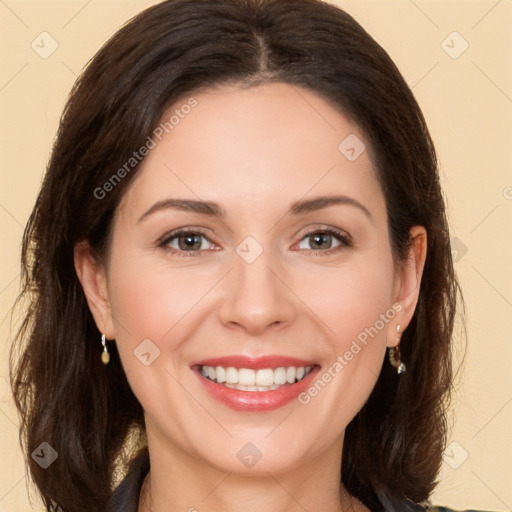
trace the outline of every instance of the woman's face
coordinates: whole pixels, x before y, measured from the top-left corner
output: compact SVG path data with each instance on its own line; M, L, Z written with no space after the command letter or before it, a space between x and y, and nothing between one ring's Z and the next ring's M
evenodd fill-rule
M98 281L104 307L92 306L99 328L115 341L131 387L144 408L149 442L172 457L188 457L227 472L277 472L330 457L340 459L344 429L365 403L380 373L387 345L397 344L396 325L406 326L414 308L416 266L395 266L390 247L385 201L360 130L323 99L305 89L276 83L244 89L224 88L195 95L174 106L163 121L180 111L148 154L139 173L118 207L107 269ZM252 387L242 391L202 376L202 366L211 379L237 381ZM301 379L298 383L282 385L282 379Z

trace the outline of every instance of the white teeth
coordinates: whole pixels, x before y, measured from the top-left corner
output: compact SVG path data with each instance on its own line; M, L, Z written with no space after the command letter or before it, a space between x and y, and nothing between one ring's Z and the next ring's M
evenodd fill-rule
M261 369L257 371L256 376L256 384L259 386L270 386L274 384L274 371L271 369Z
M218 383L224 383L226 380L226 373L224 368L219 366L217 366L216 369L216 379Z
M233 384L237 384L238 382L238 372L235 368L231 367L227 367L225 372L226 382L227 383Z
M268 368L256 370L244 368L203 366L201 370L202 375L208 379L231 388L247 391L267 391L276 389L281 386L287 384L292 384L301 380L310 373L312 366L302 367L279 367L275 369Z
M224 383L223 385L230 388L235 389L246 391L258 391L262 392L267 391L271 391L277 389L282 386L275 385L269 386L245 386L237 384Z
M242 368L238 370L238 383L241 385L250 386L254 386L256 382L256 374L254 370L252 369Z
M287 375L286 368L282 367L280 367L275 370L274 371L274 383L278 385L282 385L285 384Z

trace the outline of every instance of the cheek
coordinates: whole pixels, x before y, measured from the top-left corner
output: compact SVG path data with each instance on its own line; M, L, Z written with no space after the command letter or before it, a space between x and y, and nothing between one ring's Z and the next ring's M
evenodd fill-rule
M119 239L111 256L111 269L109 273L109 286L110 302L116 328L116 343L125 372L140 401L149 407L159 393L152 393L156 389L165 389L169 379L168 374L159 370L165 369L173 373L187 358L183 355L188 346L187 342L204 321L204 308L208 298L208 291L213 289L218 281L219 272L206 265L197 265L193 267L171 265L165 258L155 258L154 254L146 254L132 250L127 242L124 246Z
M162 340L175 324L192 311L194 306L215 281L214 272L204 273L198 267L198 271L180 268L171 269L165 258L156 258L135 253L130 254L129 249L120 257L112 256L113 263L109 278L110 298L113 316L121 326L119 335L124 338L128 332L134 338Z
M343 350L347 342L355 338L366 329L378 322L381 316L392 309L393 264L391 258L387 258L381 254L381 258L367 259L336 268L329 267L322 270L323 275L317 274L314 279L302 279L303 283L299 292L305 303L319 318L326 327L334 347L337 351ZM380 330L385 334L385 330L379 321Z
M313 288L311 280L304 281L302 291L305 302L321 321L325 335L323 339L325 352L330 356L315 382L300 398L300 402L312 410L314 415L326 422L331 421L334 430L347 425L364 404L373 389L381 369L386 347L387 330L393 326L393 319L397 313L392 306L393 262L390 256L387 260L381 251L381 257L340 268L326 270L326 285L320 288L317 283Z
M131 252L129 247L119 241L116 250L112 252L111 267L109 274L109 287L111 308L116 326L116 344L125 373L132 389L145 410L150 412L153 417L159 417L163 410L172 410L182 406L180 400L184 400L182 389L169 375L175 374L174 363L178 364L181 360L181 350L187 337L183 330L194 317L194 306L212 285L198 277L191 280L192 271L180 269L171 270L151 257L136 251Z

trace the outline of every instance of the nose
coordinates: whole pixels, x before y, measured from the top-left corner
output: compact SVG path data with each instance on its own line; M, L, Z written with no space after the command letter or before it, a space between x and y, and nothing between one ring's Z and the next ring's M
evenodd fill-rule
M296 314L293 292L286 281L286 274L282 265L265 250L255 261L248 263L235 252L234 259L234 268L229 272L224 281L224 299L220 308L220 319L223 324L231 328L238 328L253 336L260 335L270 328L279 329L291 324Z

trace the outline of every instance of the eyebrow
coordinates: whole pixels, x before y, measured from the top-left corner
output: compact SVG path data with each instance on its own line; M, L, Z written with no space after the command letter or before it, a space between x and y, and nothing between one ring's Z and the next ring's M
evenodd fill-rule
M165 199L156 203L152 206L141 216L137 222L140 222L152 214L159 211L170 209L187 212L191 212L222 219L226 217L226 210L217 203L209 201L186 199ZM362 211L370 220L373 220L371 213L365 206L355 199L348 196L340 195L336 196L323 196L317 197L307 200L300 200L292 204L289 211L290 214L295 216L320 210L333 205L347 205L355 207Z

